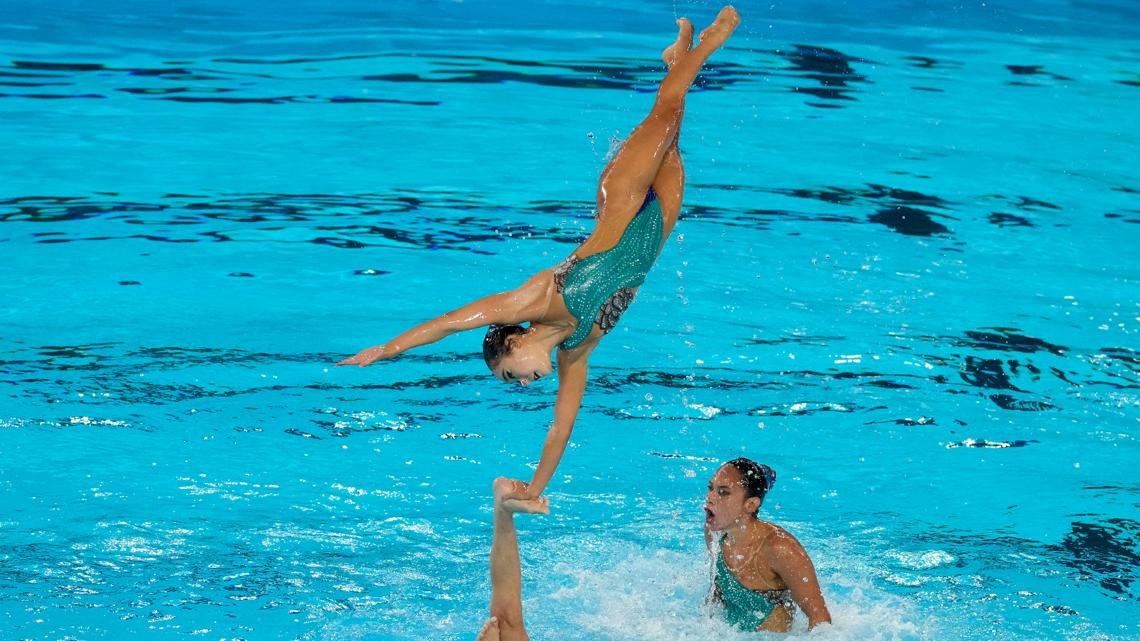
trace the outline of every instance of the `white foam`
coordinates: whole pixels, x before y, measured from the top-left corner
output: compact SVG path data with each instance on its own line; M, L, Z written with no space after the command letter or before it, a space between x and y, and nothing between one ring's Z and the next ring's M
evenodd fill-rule
M535 604L549 598L576 612L569 617L582 633L582 638L653 641L756 641L756 633L734 629L703 605L710 578L706 555L657 550L634 552L605 569L579 568L562 563L554 571L568 576L571 583L543 597L534 597ZM906 600L873 587L870 579L841 578L836 580L823 579L824 593L834 624L819 627L810 634L811 641L905 641L937 638L940 626L934 617L921 614ZM796 638L808 634L803 614L798 614L791 634L780 638Z
M939 550L934 550L923 552L908 552L898 551L890 552L889 555L896 559L905 568L917 570L930 569L951 564L955 561L955 557L945 551Z

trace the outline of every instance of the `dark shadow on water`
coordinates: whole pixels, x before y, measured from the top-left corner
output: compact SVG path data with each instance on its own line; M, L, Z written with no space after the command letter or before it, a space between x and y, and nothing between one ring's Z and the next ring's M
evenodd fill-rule
M790 91L830 101L855 101L861 85L869 82L866 76L856 72L851 63L869 63L869 61L849 55L833 48L802 44L795 44L791 50L777 50L775 53L786 61L788 66L783 73L791 75L793 79L811 81L818 84L812 85L797 84L790 87ZM825 108L839 106L838 104L818 103L806 103L810 106Z
M917 208L900 205L896 205L881 209L867 218L870 222L884 225L901 234L913 236L951 235L950 229L932 219L936 214Z
M1132 588L1140 571L1140 522L1125 518L1108 518L1102 523L1075 521L1071 524L1071 532L1065 536L1059 545L1048 546L1049 550L1060 557L1061 563L1073 569L1077 578L1082 581L1095 581L1107 594L1140 601L1140 595L1133 593Z

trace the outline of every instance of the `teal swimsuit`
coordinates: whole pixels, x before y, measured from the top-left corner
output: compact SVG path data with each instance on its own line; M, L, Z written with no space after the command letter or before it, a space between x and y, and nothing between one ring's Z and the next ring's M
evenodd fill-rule
M742 585L725 563L722 551L718 549L716 561L716 571L714 581L714 593L724 605L724 614L727 621L735 627L745 630L756 631L764 622L777 606L790 608L793 603L790 590L752 590Z
M654 191L650 189L642 206L629 223L618 242L611 249L582 258L573 254L554 269L556 289L563 297L566 307L579 323L572 335L561 344L562 349L569 350L579 346L589 335L595 322L605 332L612 330L633 299L635 291L644 281L647 273L654 263L661 247L664 224L661 209Z

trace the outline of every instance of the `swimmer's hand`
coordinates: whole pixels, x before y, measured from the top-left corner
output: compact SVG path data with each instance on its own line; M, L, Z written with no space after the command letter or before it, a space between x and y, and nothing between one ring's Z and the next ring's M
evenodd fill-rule
M371 347L361 351L352 357L343 360L337 363L336 366L356 365L362 367L367 366L379 360L389 358L395 355L392 350L389 350L386 344Z
M549 500L544 497L527 498L526 494L528 489L527 484L521 481L500 477L493 483L493 491L496 508L513 513L542 514L549 514Z

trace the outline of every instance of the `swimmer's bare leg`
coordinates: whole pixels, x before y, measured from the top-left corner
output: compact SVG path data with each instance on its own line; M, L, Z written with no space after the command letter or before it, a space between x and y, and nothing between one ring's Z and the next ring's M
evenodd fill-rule
M520 492L521 488L516 487L516 481L500 478L494 482L493 493L495 498L493 540L491 549L490 568L492 586L491 609L492 618L484 628L485 633L489 627L494 630L485 637L479 637L476 641L529 641L523 622L521 595L521 570L517 535L513 519L515 512L544 513L549 511L546 499L540 498L525 500L506 499L506 497Z
M700 34L699 44L690 51L685 51L685 41L691 38L691 24L686 20L678 20L679 30L678 41L663 53L664 60L674 60L659 88L656 101L650 113L626 140L603 172L599 182L598 199L599 218L604 218L611 212L620 216L629 215L639 208L649 187L653 184L661 166L676 140L683 115L687 92L703 64L728 38L739 23L739 16L734 8L729 6L722 9L716 20Z
M652 184L657 196L661 209L663 222L662 243L667 240L678 218L682 206L685 176L683 164L677 143L675 140L673 145L667 150Z
M668 238L677 220L682 205L685 176L679 148L681 127L680 124L673 139L673 143L665 153L652 184L661 208L664 226L662 243ZM688 54L692 46L693 27L685 17L677 21L679 28L677 40L662 52L662 59L670 68L679 60L680 56Z
M664 226L662 243L670 236L671 231L677 220L682 205L685 179L683 164L679 149L681 126L679 125L671 147L665 153L652 184L661 207ZM686 18L678 20L679 32L677 41L663 52L662 59L671 68L681 56L688 53L692 45L692 26Z

